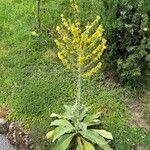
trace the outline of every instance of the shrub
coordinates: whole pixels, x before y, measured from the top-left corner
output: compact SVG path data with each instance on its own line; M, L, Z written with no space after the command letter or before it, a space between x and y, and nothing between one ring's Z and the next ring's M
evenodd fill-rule
M139 77L146 75L150 66L150 9L149 4L147 0L145 1L140 0L134 1L127 0L127 1L122 0L118 1L114 0L103 0L103 5L104 9L103 14L106 18L106 20L103 16L102 19L108 32L107 35L109 37L108 40L109 47L107 51L106 52L106 62L108 62L106 66L106 70L113 68L120 79L120 81L135 81L139 80Z

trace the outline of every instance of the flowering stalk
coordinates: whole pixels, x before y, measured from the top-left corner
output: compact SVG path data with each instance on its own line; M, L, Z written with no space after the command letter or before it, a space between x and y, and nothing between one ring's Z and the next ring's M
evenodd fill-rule
M78 76L77 89L77 93L76 106L75 104L77 111L77 115L79 118L80 112L81 98L81 79L82 81L81 76L81 65L82 64L78 63Z
M100 24L97 28L96 27L98 25L100 18L98 15L95 20L90 24L88 22L88 25L86 26L84 31L81 31L80 23L78 17L79 10L75 0L71 0L71 5L73 9L74 15L74 19L72 22L70 19L66 19L63 14L61 16L62 20L62 24L61 26L57 26L56 29L59 35L59 38L55 40L55 42L59 50L58 55L59 58L65 66L69 69L75 70L75 72L77 75L77 88L76 109L76 111L79 117L81 105L81 86L82 78L85 78L93 76L101 67L102 65L100 59L103 53L106 48L106 40L107 39L103 38L103 34L104 30L102 26ZM96 29L96 30L93 34L93 29Z

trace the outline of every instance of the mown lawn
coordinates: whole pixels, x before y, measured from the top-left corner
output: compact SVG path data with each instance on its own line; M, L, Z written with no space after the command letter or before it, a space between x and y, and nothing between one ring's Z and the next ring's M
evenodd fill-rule
M53 112L61 113L64 104L72 104L75 99L75 94L76 90L73 75L62 66L55 53L51 36L50 34L50 41L47 36L42 35L39 37L33 37L30 33L34 31L35 21L35 2L30 0L0 0L0 47L0 105L8 107L11 111L11 114L7 117L11 120L19 120L24 122L27 128L30 127L34 142L39 145L41 149L50 149L47 147L52 145L47 141L45 139L45 135L48 130L49 132L50 114ZM138 145L144 146L144 150L150 150L150 137L148 132L137 126L131 128L128 125L128 121L131 117L128 112L125 101L133 93L113 83L104 82L102 73L99 72L96 76L89 80L85 80L83 84L83 93L82 98L85 104L90 107L91 112L96 111L102 111L103 113L102 122L103 120L102 126L112 132L114 139L112 146L117 150L131 150ZM59 21L59 15L62 11L64 12L68 11L69 4L67 0L58 0L57 2L54 0L48 3L43 1L42 21L43 33L48 27L51 34L53 34L53 28ZM85 21L90 20L97 14L100 12L98 0L95 0L92 6L91 5L90 0L83 0L81 3L82 9L81 16L83 25ZM147 118L149 118L148 114L149 106L149 98L146 98L147 103L145 113Z

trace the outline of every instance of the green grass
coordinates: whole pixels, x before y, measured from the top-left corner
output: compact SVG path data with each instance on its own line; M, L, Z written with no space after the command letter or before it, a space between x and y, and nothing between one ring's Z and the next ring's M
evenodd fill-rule
M54 49L52 40L43 34L39 37L32 37L30 32L34 31L35 22L35 17L34 13L35 9L35 5L34 1L28 0L0 0L0 18L1 22L0 27L0 46L0 105L5 105L13 111L8 118L11 120L19 120L25 122L26 126L30 126L33 139L36 144L41 145L41 149L49 149L50 144L45 139L45 133L49 131L50 115L53 112L61 113L63 109L63 104L73 104L75 97L75 83L72 74L63 67L59 60L53 58L47 59L44 57L45 53L48 49ZM150 138L148 133L138 127L132 128L128 128L128 112L123 100L127 96L124 96L123 88L112 86L106 87L103 83L101 77L100 73L92 79L84 81L83 86L83 101L86 105L91 107L91 112L103 111L103 128L105 128L112 132L114 137L112 144L116 150L131 150L134 145L144 145L147 150L150 148L149 142ZM69 16L71 16L70 9L68 9L69 5L68 0L61 0L57 1L53 0L48 3L43 3L42 10L42 28L44 33L48 27L53 36L53 27L59 23L59 14L64 11ZM95 17L100 11L100 4L98 0L94 1L93 6L90 0L81 0L80 4L82 8L81 15L83 25L87 21ZM46 44L45 39L50 43Z

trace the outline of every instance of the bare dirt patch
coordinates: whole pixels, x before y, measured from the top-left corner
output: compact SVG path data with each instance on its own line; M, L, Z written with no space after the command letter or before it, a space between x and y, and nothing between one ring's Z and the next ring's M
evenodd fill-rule
M148 122L144 119L143 118L143 107L141 103L137 101L133 101L135 102L131 102L133 103L129 105L129 112L131 116L131 118L129 122L129 125L131 126L135 126L139 125L138 126L143 128L148 131L150 131L150 124L148 124Z
M1 108L0 106L0 118L6 118L6 117L8 114L8 109L6 108Z
M144 150L146 149L142 146L137 145L132 149L135 150Z

